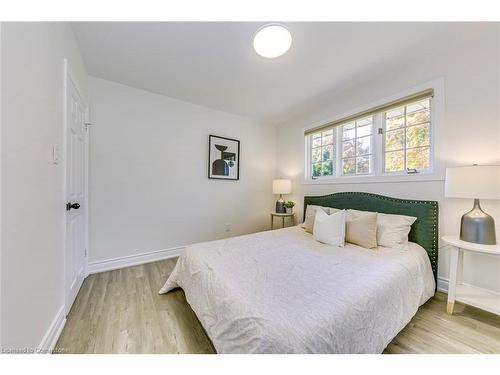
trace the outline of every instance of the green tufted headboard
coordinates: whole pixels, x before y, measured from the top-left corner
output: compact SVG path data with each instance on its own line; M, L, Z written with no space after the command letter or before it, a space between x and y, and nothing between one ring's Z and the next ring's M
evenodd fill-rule
M426 250L429 256L435 279L437 279L438 237L438 203L434 201L410 200L394 198L375 194L360 192L340 192L322 196L304 196L304 220L307 204L344 209L353 209L377 212L391 214L397 214L418 217L413 225L409 234L409 240L418 244Z

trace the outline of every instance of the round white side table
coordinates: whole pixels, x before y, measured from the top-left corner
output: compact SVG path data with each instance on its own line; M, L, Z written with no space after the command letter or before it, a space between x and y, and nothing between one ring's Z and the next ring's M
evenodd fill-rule
M500 293L468 285L462 283L463 261L463 255L465 252L474 253L480 255L500 258L500 245L485 245L462 241L457 234L456 236L446 236L442 237L442 241L451 246L451 251L449 277L448 295L447 310L448 314L453 314L455 300L500 315ZM500 270L497 276L500 284Z

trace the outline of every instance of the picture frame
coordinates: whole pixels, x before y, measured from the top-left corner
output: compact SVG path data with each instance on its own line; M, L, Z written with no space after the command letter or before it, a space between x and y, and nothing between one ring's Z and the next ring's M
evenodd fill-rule
M208 179L233 180L239 180L240 154L240 140L213 135L209 135L208 175Z

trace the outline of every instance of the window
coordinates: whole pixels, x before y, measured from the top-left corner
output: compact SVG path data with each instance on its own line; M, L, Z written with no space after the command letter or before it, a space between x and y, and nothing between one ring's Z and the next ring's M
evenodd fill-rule
M342 169L341 174L344 175L369 174L371 170L371 150L373 121L373 117L372 116L357 120L342 126Z
M335 152L334 144L335 145L334 129L330 129L313 134L312 139L312 176L316 177L323 176L332 176L334 173L334 164L333 164Z
M390 172L413 171L423 171L429 169L430 165L430 98L396 108L384 113L384 123L385 127L384 136L384 171L390 173Z
M306 157L306 178L313 179L365 176L379 176L403 174L428 173L432 171L432 122L431 110L433 90L425 91L369 110L305 132L307 152Z

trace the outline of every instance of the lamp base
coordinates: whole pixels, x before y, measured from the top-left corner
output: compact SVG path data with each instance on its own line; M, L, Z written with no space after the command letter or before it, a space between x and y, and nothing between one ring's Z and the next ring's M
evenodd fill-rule
M280 197L276 203L276 213L285 213L286 211L284 204L285 203L283 199L281 194L280 193Z
M492 245L496 245L495 225L493 217L490 216L481 209L479 199L474 199L474 205L473 209L462 216L461 222L460 239L464 241L481 244Z

